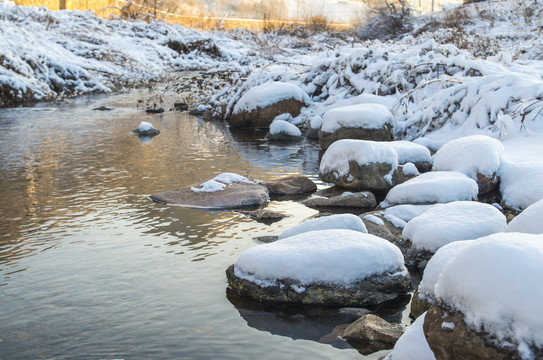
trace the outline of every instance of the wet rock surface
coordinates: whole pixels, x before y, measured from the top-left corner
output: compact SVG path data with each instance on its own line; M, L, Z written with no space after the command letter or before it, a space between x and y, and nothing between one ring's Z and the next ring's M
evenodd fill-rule
M385 180L385 176L389 175L392 171L392 165L386 162L380 163L378 162L370 164L361 165L354 161L349 161L349 173L338 177L334 170L329 171L319 172L319 176L323 181L334 184L341 187L357 190L384 191L388 190L393 187L394 181L390 183ZM395 178L396 170L394 170L393 179Z
M392 141L392 125L386 124L383 128L375 129L353 128L341 128L331 133L320 131L318 132L319 143L322 149L327 149L333 142L344 139L370 140L377 141Z
M329 284L318 284L302 285L295 281L288 279L279 279L274 286L262 286L236 276L234 272L234 265L230 265L226 272L229 285L241 295L248 296L259 301L283 302L344 307L355 306L362 306L381 303L405 294L410 290L411 285L409 276L401 275L374 275L359 281L347 288L339 285Z
M403 333L403 332L400 328L373 314L366 314L350 325L346 327L343 331L342 337L364 354L368 354L385 349L391 349Z
M238 128L268 128L273 120L273 119L282 114L287 113L291 114L294 117L299 115L301 110L306 104L302 101L291 99L286 99L265 107L259 108L249 111L241 111L230 116L228 120L231 127Z
M493 341L488 334L478 332L468 327L464 320L464 314L460 312L442 308L441 304L435 304L430 307L425 318L423 329L426 338L430 347L434 353L437 360L462 360L467 359L490 360L520 360L522 357L517 350L518 345L512 345L507 348L503 342ZM543 358L543 349L535 349L535 358L539 359ZM499 346L500 342L503 346Z
M377 204L374 194L368 191L358 192L354 192L344 191L342 194L328 197L319 196L310 198L303 201L301 203L309 207L313 207L317 208L324 207L330 207L328 208L337 207L362 208L369 209L374 208Z
M235 183L227 185L225 189L221 191L211 192L194 192L191 188L201 186L203 183L193 185L174 190L170 190L149 196L155 202L191 207L215 209L234 209L248 207L259 207L267 204L269 198L267 188L261 185L250 183Z
M317 190L317 186L313 181L308 178L304 176L290 176L267 182L259 183L266 187L271 195L296 195L309 193Z

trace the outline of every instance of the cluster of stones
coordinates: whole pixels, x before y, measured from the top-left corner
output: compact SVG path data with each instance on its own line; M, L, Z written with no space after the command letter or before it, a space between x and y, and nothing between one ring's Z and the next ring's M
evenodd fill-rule
M324 152L319 169L320 179L335 186L316 192L316 184L304 177L290 177L260 184L252 180L225 184L224 189L214 192L195 192L194 188L205 188L205 182L150 196L154 201L196 207L234 209L254 207L259 210L243 212L257 219L278 219L282 217L264 210L270 195L314 194L301 202L307 206L322 209L334 208L361 209L356 221L318 218L319 224L305 224L315 239L328 236L327 230L336 229L338 223L354 231L386 240L400 250L402 266L423 271L427 266L435 274L446 261L470 240L505 231L507 224L505 216L493 206L473 201L482 198L499 199L499 178L497 173L503 148L499 141L483 136L472 136L452 141L441 148L433 157L427 147L407 141L392 141L394 120L386 107L374 104L358 104L333 109L314 121L306 136L318 138ZM357 279L348 286L331 282L303 282L294 278L282 278L262 281L258 274L243 273L234 263L226 272L229 286L241 295L260 301L357 307L384 302L409 293L410 279L407 272L377 273ZM415 318L424 314L424 334L436 359L522 359L518 349L500 346L485 333L474 329L465 323L462 312L449 306L430 291L436 280L427 275L415 293L411 305L411 313ZM275 84L277 99L262 98L270 94L266 86L253 88L239 100L229 119L231 128L271 128L265 139L271 141L295 140L302 137L292 118L299 116L307 101L306 96L289 84ZM391 348L402 332L398 327L367 313L353 324L341 328L334 334L355 343L364 343L365 348L374 351ZM473 153L485 153L496 161L483 168L474 163ZM278 243L306 230L294 228L279 237ZM532 348L533 353L541 358L543 349ZM436 219L448 221L451 229ZM401 207L410 207L408 211L398 212ZM385 199L378 205L378 197Z

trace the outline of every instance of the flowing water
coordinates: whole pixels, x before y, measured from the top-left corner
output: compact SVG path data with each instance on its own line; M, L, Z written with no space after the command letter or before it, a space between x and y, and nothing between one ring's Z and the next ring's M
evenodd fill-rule
M237 212L199 210L154 203L147 198L150 194L184 186L210 178L222 172L244 173L264 181L290 174L304 174L317 182L319 147L307 139L301 144L272 145L263 140L264 133L234 134L223 122L203 120L185 113L170 111L160 114L147 114L135 108L136 100L147 95L141 90L127 94L82 98L66 103L0 110L0 359L140 359L359 359L363 356L341 340L331 341L325 336L343 321L333 309L268 306L241 298L227 289L225 270L242 251L259 243L253 237L276 234L318 213L293 201L272 201L269 208L290 216L271 225L259 223ZM131 133L141 121L149 121L162 133L151 139L140 139ZM91 110L102 105L113 107L112 112ZM376 359L387 353L381 351L367 358Z

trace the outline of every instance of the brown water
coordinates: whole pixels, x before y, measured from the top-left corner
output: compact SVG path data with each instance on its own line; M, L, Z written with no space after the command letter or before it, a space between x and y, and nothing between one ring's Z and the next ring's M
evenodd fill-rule
M252 237L276 234L317 213L292 201L273 201L269 207L290 217L268 226L235 212L214 212L157 204L147 199L150 194L191 184L224 172L247 174L266 181L288 174L305 174L317 182L318 147L307 140L300 144L274 145L264 142L263 133L233 134L223 122L206 121L183 113L146 114L135 108L136 100L145 94L136 90L130 94L85 98L62 104L47 104L31 108L0 109L0 359L78 358L101 359L360 359L361 355L340 339L329 344L321 338L346 319L338 318L336 310L269 306L249 301L227 291L225 269L236 260L240 252L259 243ZM144 142L130 132L143 120L149 121L163 133ZM108 112L92 111L102 104L116 109ZM387 353L382 351L369 357L375 359Z

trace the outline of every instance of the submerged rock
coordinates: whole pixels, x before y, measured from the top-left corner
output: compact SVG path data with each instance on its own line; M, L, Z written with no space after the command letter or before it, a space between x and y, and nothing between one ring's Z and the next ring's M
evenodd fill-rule
M302 134L299 128L292 124L284 120L279 120L275 119L270 125L269 131L265 137L266 140L271 141L298 141L302 139Z
M259 185L240 175L228 173L223 173L212 179L179 189L171 190L149 196L152 200L157 202L190 207L217 209L233 209L247 207L259 207L265 205L269 200L268 190L265 186Z

